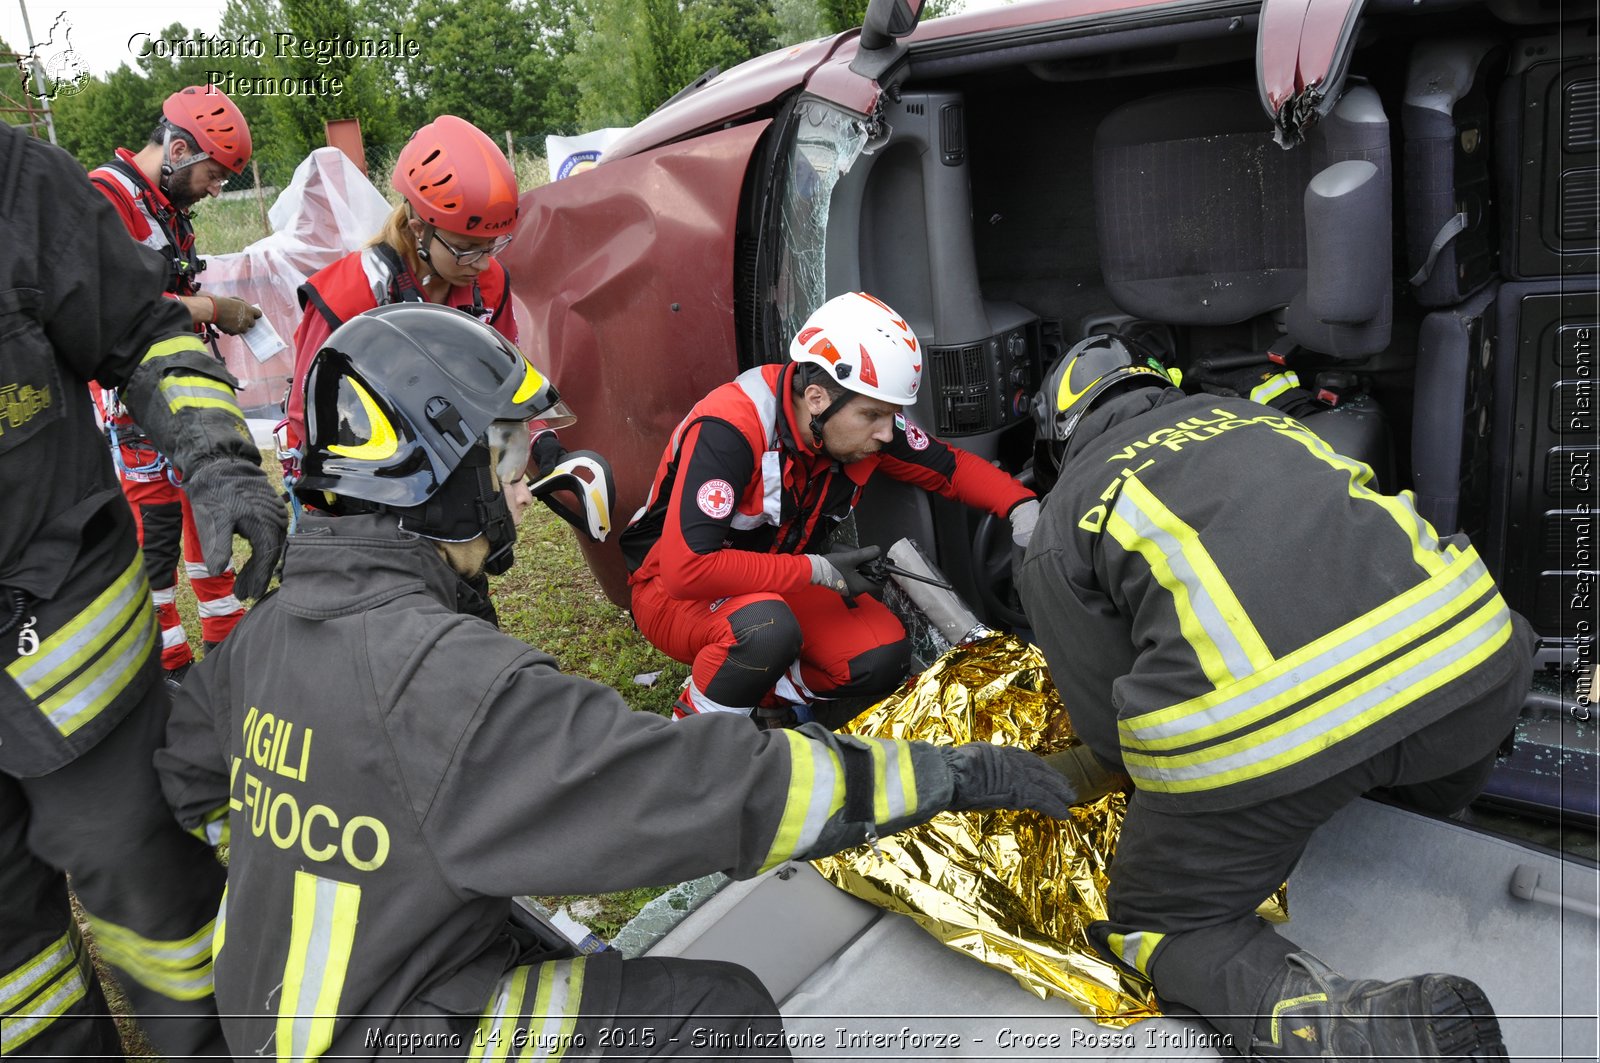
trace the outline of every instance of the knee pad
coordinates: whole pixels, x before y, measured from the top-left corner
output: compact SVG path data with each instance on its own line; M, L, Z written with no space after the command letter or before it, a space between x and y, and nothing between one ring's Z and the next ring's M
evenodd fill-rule
M766 600L745 606L728 617L729 626L736 640L727 656L744 668L770 670L774 679L798 657L802 643L802 635L799 624L789 606L780 600Z

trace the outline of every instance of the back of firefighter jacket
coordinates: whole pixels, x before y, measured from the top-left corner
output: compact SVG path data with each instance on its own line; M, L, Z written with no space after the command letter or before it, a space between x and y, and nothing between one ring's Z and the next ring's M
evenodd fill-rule
M1470 543L1439 539L1405 494L1390 497L1371 489L1372 470L1338 454L1293 418L1246 400L1147 389L1115 397L1085 420L1087 442L1067 462L1047 501L1022 574L1023 599L1074 722L1102 760L1121 764L1154 804L1189 810L1230 808L1266 800L1319 781L1424 727L1501 681L1529 646L1526 624L1508 609Z

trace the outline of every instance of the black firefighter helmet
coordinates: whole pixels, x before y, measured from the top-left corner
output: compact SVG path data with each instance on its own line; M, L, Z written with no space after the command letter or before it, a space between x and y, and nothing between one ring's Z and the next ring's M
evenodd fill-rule
M1135 386L1174 386L1174 380L1158 360L1142 353L1118 335L1092 335L1074 345L1050 367L1032 405L1036 431L1035 475L1043 493L1054 483L1070 441L1084 416L1103 398L1116 391Z
M503 486L526 475L531 419L556 429L575 421L550 382L498 333L461 311L427 303L397 303L364 312L334 330L313 358L306 377L306 436L300 497L335 514L381 510L397 512L405 529L439 541L467 541L486 534L491 548L490 573L508 568L516 533L502 494Z

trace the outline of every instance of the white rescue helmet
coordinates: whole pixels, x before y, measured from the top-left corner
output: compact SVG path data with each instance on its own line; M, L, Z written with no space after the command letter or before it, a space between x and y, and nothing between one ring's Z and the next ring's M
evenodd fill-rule
M915 403L922 376L923 353L915 333L901 316L880 300L864 292L851 292L830 299L809 316L790 344L790 357L793 362L818 365L844 389L896 405L909 406Z

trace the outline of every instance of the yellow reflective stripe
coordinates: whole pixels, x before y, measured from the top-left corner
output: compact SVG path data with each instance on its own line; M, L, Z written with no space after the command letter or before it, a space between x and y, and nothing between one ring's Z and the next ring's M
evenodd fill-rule
M1250 391L1249 399L1261 404L1269 404L1271 400L1300 385L1297 374L1291 369L1273 375Z
M1112 949L1124 963L1148 977L1148 962L1164 935L1156 932L1136 932L1128 934L1110 933L1107 937L1108 943Z
M1275 723L1234 740L1190 754L1160 758L1124 751L1124 762L1138 787L1172 794L1212 789L1270 774L1328 748L1440 688L1481 664L1509 640L1512 628L1509 610L1497 595L1464 620L1379 669Z
M142 363L190 350L203 354L208 353L196 334L189 333L157 342L151 346L141 360Z
M62 970L75 962L76 955L74 943L69 935L65 934L0 980L0 1014L10 1015L20 1003L33 995L42 984L59 976Z
M543 1018L543 1025L522 1047L518 1057L520 1062L534 1059L555 1060L563 1059L567 1047L571 1044L581 1006L586 967L586 956L540 965L540 977L529 1019Z
M71 1007L85 996L87 987L78 964L73 961L62 974L22 1008L14 1013L0 1016L0 1056L10 1055L42 1032Z
M1164 505L1145 485L1135 478L1127 478L1105 526L1126 552L1140 554L1155 579L1172 597L1181 633L1192 649L1212 687L1220 688L1272 665L1273 657L1196 531Z
M494 996L480 1019L468 1061L504 1061L521 1027L522 1008L530 966L518 966L505 973L497 985ZM541 983L549 972L541 972Z
M1409 491L1398 497L1378 493L1365 486L1375 475L1370 467L1338 454L1325 441L1303 426L1291 428L1274 428L1279 434L1300 444L1315 457L1332 467L1349 474L1348 490L1351 497L1381 507L1411 542L1413 560L1429 575L1436 575L1445 569L1454 556L1441 551L1436 532L1415 509Z
M129 616L148 601L150 594L144 575L142 554L135 552L129 564L108 587L66 624L43 640L34 655L16 659L7 665L7 673L33 699L37 699L86 662L95 658L124 626Z
M1437 629L1494 590L1493 580L1471 547L1447 570L1275 662L1271 667L1227 688L1214 690L1183 703L1118 721L1123 747L1148 752L1192 745L1241 729L1316 694Z
M216 409L238 416L242 421L243 415L237 405L234 390L230 385L211 377L196 374L184 375L169 373L161 378L158 384L158 390L167 407L174 413L186 409Z
M69 736L108 707L133 680L154 647L158 632L154 610L145 606L134 621L104 653L94 668L86 670L70 683L40 703L40 707L65 737Z
M85 912L102 959L125 972L144 986L171 999L186 1001L198 1000L210 995L213 989L211 943L214 921L209 922L187 938L179 940L153 939Z
M276 1048L278 1063L295 1063L318 1060L331 1044L359 916L361 888L357 885L329 879L296 870L290 936L276 1028Z
M777 732L788 742L790 757L790 779L783 812L774 839L760 870L769 869L814 845L831 816L844 806L844 779L842 770L830 749L791 730L784 729Z
M223 805L207 814L199 825L190 828L188 832L204 843L213 847L228 843L230 839L229 820L228 821L229 805Z
M909 745L901 741L878 739L866 739L872 757L874 786L873 804L875 824L882 824L905 817L916 809L915 781Z
M211 950L213 961L219 955L223 947L226 929L226 913L228 894L228 886L225 882L224 889L219 904L218 912L215 922L215 929L212 937Z

